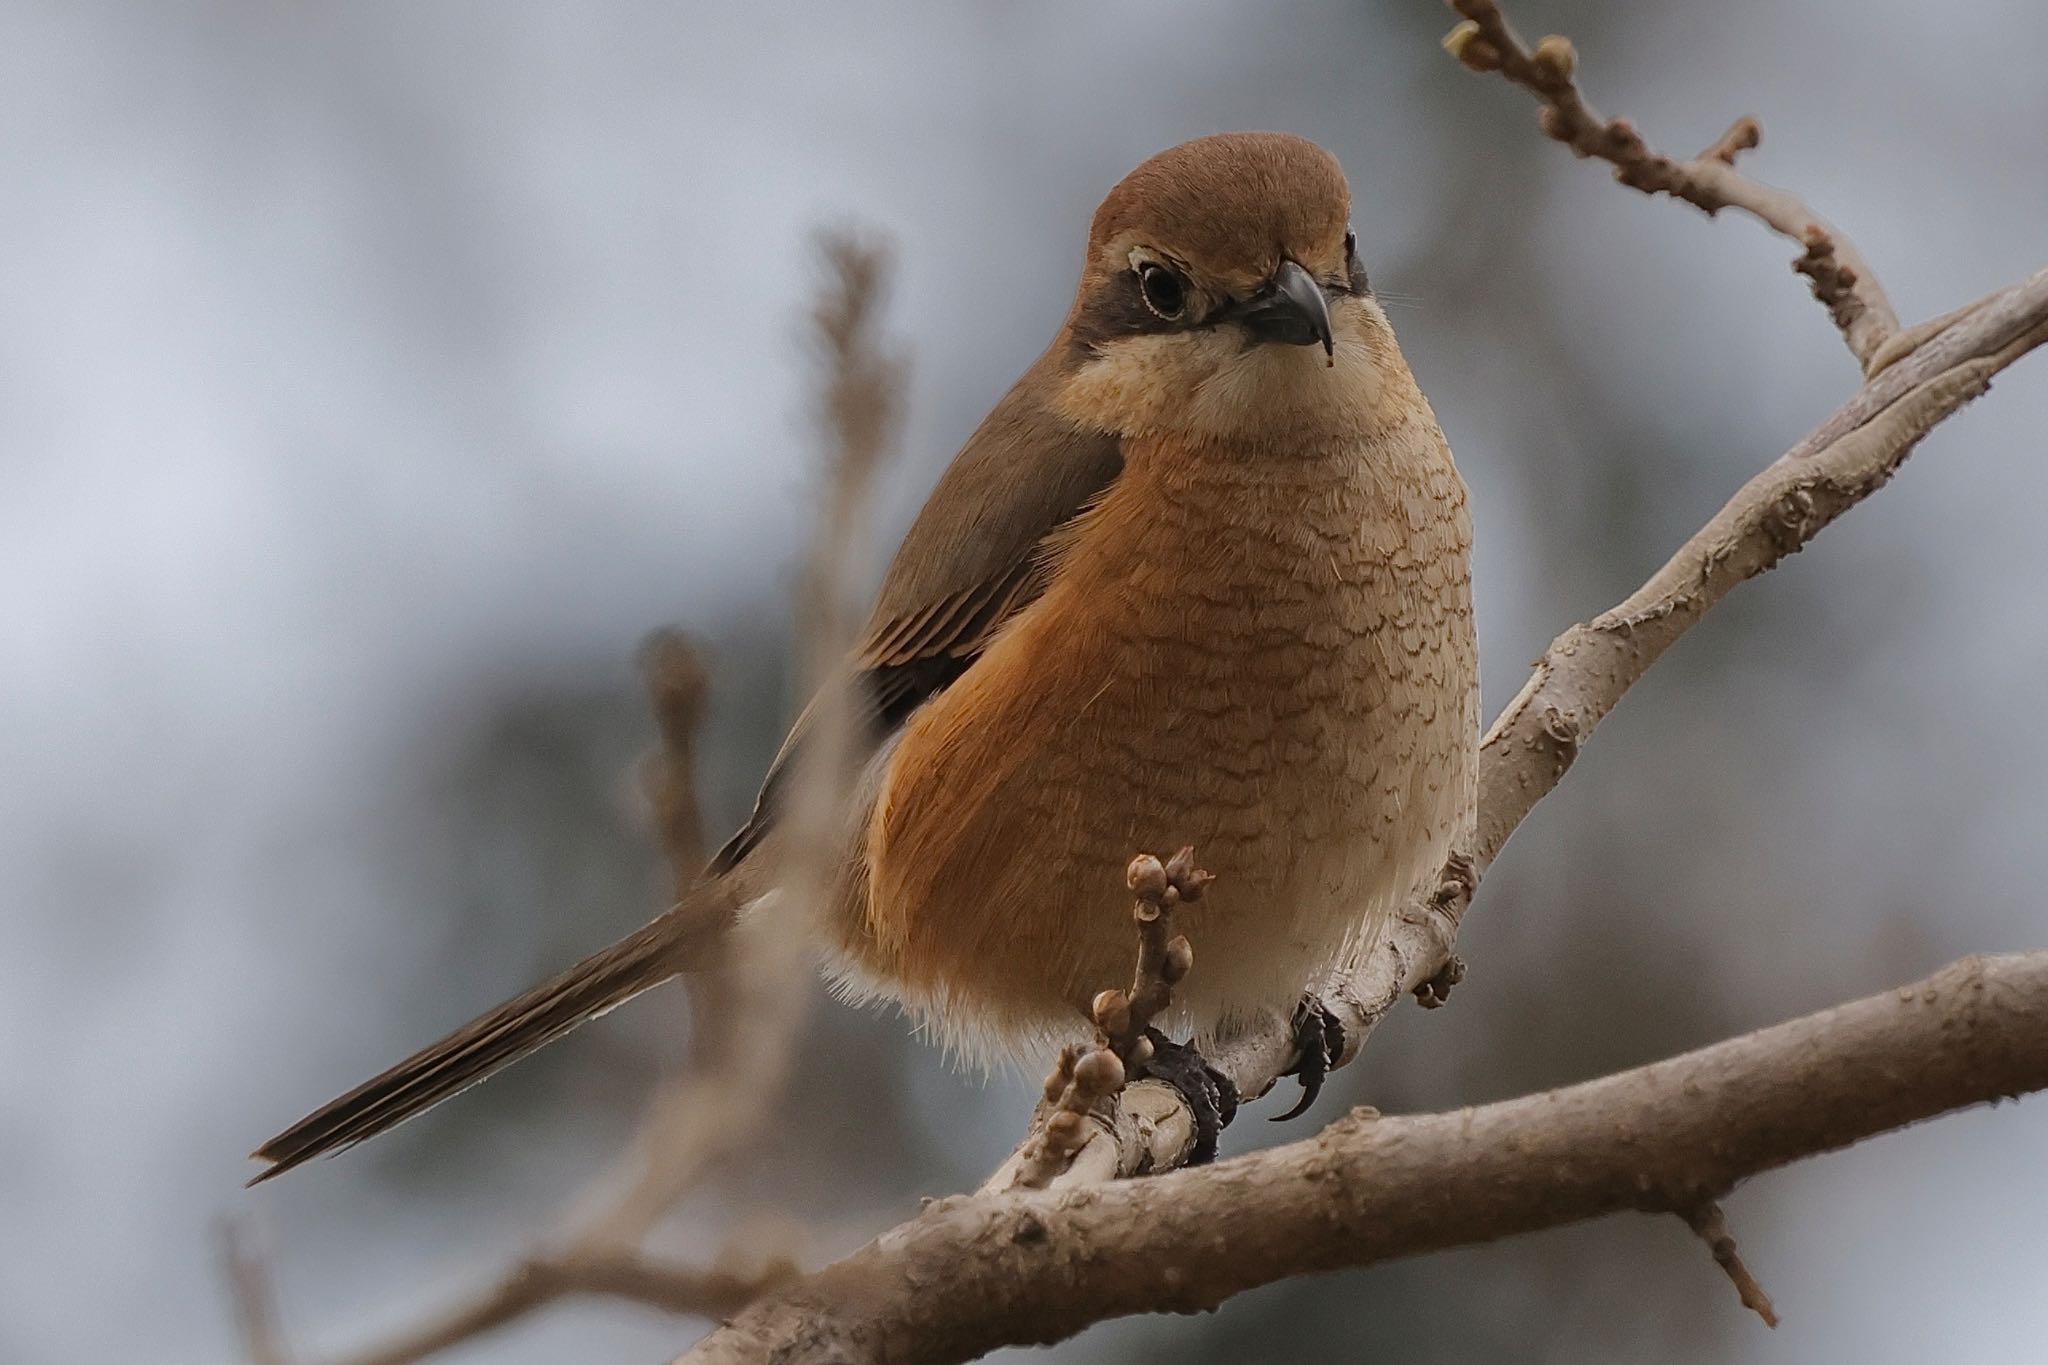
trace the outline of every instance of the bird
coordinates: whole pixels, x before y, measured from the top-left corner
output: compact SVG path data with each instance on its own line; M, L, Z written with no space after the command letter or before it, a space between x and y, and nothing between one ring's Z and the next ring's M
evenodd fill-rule
M1216 883L1176 916L1199 961L1177 990L1178 1017L1199 1041L1261 1010L1300 1011L1320 976L1381 931L1401 904L1437 874L1476 807L1478 692L1467 488L1361 265L1348 180L1333 154L1292 133L1206 135L1155 154L1114 185L1093 216L1075 297L1054 339L967 439L904 536L837 682L854 711L858 763L822 909L808 917L830 979L850 999L892 1001L947 1048L971 1060L1021 1058L1084 1027L1093 996L1129 975L1133 952L1129 899L1115 875L1138 850L1196 844ZM385 1131L633 996L689 970L714 897L750 923L775 914L791 774L818 724L816 702L797 719L749 817L676 908L324 1106L258 1148L256 1183Z

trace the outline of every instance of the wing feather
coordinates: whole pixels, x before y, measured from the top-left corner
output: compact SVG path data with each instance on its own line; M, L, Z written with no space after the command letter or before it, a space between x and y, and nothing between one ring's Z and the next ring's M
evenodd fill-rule
M941 479L897 551L849 669L862 720L864 745L879 746L921 705L963 675L1008 621L1043 593L1053 573L1059 533L1106 492L1123 467L1117 438L1077 427L1044 401L1057 379L1064 351L1055 346L1025 375L973 434ZM751 817L712 860L713 874L731 869L762 841L776 818L780 795L814 709L806 706L772 764Z

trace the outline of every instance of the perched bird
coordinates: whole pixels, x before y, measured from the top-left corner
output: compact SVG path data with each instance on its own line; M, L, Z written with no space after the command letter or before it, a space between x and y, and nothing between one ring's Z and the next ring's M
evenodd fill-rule
M1198 1038L1255 1009L1293 1009L1327 968L1439 869L1474 805L1478 714L1466 489L1357 257L1347 180L1331 154L1291 134L1243 133L1202 138L1159 153L1118 183L1095 213L1077 295L1058 336L966 442L902 542L848 670L866 756L821 928L834 977L850 995L896 1000L948 1045L979 1059L1038 1048L1080 1032L1094 994L1129 977L1134 937L1117 873L1136 851L1196 845L1217 883L1177 918L1198 959L1178 998ZM812 722L800 717L751 817L680 907L325 1106L258 1149L262 1179L385 1130L689 965L702 897L725 896L745 914L773 915L785 778Z

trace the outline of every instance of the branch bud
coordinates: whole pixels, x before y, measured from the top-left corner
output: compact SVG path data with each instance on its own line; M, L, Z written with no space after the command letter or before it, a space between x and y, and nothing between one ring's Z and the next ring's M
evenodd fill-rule
M1095 1025L1111 1038L1119 1038L1128 1033L1131 1022L1130 1001L1125 992L1119 989L1111 988L1100 992L1092 1001L1091 1012Z
M1075 1069L1076 1088L1091 1101L1114 1094L1123 1087L1126 1077L1125 1067L1114 1052L1106 1048L1098 1048L1082 1057Z
M1545 37L1539 42L1533 54L1533 60L1548 77L1559 83L1565 83L1571 80L1576 70L1577 54L1570 40L1560 35L1553 34Z
M1456 25L1442 40L1442 47L1468 69L1481 73L1499 70L1500 54L1493 44L1482 36L1479 26L1469 19Z
M1157 857L1145 852L1132 859L1127 870L1127 884L1132 892L1142 900L1155 903L1163 900L1171 884L1167 870Z

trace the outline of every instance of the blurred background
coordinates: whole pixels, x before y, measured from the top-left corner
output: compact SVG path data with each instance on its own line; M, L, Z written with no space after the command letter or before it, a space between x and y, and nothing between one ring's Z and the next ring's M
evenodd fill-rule
M1764 231L1630 193L1537 135L1526 95L1459 69L1436 45L1452 18L1438 3L752 5L216 4L18 3L0 8L0 1040L0 1361L229 1361L236 1350L209 1230L223 1212L252 1212L267 1234L294 1342L310 1356L367 1342L486 1275L605 1166L679 1039L679 1001L650 998L385 1140L248 1194L243 1152L316 1103L647 917L663 884L630 778L652 735L631 662L646 631L673 621L707 643L716 677L703 783L716 837L739 818L790 711L789 588L814 504L802 311L820 275L812 231L854 221L888 234L900 253L891 323L915 361L909 423L877 538L885 550L959 441L1059 324L1093 204L1137 160L1182 138L1241 126L1291 129L1331 146L1352 174L1361 247L1473 487L1489 715L1555 631L1624 595L1743 480L1854 390L1854 364ZM1474 1104L1625 1067L1918 976L1965 952L2041 947L2048 734L2036 721L2048 654L2042 522L2048 363L2035 356L1927 442L1893 487L1709 619L1634 693L1504 856L1467 925L1471 977L1445 1011L1402 1010L1314 1113ZM1746 1185L1728 1212L1786 1322L1766 1333L1676 1220L1631 1218L1245 1295L1212 1317L1119 1322L1054 1349L1051 1360L1876 1361L2026 1359L2048 1338L2047 1105L1948 1119ZM1518 2L1524 33L1569 32L1593 100L1688 154L1747 111L1766 127L1753 172L1799 189L1862 244L1910 320L2041 267L2048 208L2048 11L2012 0L1733 0L1717 5ZM801 1221L814 1262L981 1178L1021 1132L1032 1086L954 1075L894 1017L819 1003L784 1128L663 1235L677 1254L705 1253L751 1211ZM702 1329L614 1304L576 1304L447 1355L455 1362L663 1360ZM1306 1133L1263 1124L1270 1102L1231 1133L1239 1147Z

